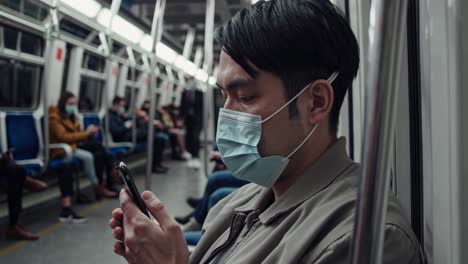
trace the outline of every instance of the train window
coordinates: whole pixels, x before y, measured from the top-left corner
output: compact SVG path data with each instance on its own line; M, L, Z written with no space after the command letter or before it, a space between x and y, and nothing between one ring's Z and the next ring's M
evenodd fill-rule
M136 98L138 98L139 90L140 89L133 88L129 86L126 86L125 91L126 109L128 113L133 114L134 110L134 108L138 108L139 106L136 105ZM132 89L135 89L134 93L135 93L133 97L132 96ZM132 104L135 107L131 108Z
M6 48L15 50L17 49L18 37L18 30L5 26L3 26L4 41L4 45Z
M0 81L0 107L9 109L32 110L38 106L39 101L41 77L42 67L37 65L14 61L15 60L0 59L0 73L2 77Z
M46 9L38 5L32 1L30 0L24 2L24 14L28 16L42 21L43 20L48 16L47 9Z
M100 109L102 94L104 86L104 81L87 77L82 75L81 80L80 87L79 102L78 107L80 112L96 112Z
M93 30L84 25L76 22L65 17L60 20L60 30L71 34L74 36L84 39L89 36L89 35L92 31ZM97 46L100 45L100 41L97 45L96 43Z
M105 59L96 55L86 52L85 52L82 66L83 68L91 70L98 72L104 72L105 66Z
M0 5L2 5L15 10L19 11L20 9L20 1L16 0L0 0Z
M39 56L42 56L43 39L40 37L26 32L22 32L21 37L21 51L27 53Z
M136 82L137 79L138 81L138 77L141 72L137 70L135 70L135 77L136 78L132 79L132 68L129 67L128 69L127 80L131 81Z

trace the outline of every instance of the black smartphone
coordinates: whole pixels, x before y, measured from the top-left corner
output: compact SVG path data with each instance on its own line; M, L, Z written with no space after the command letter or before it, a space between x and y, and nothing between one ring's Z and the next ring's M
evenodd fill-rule
M142 212L149 218L151 217L150 216L146 208L138 190L131 176L128 168L124 162L120 162L113 170L114 178L118 179L120 183L130 196L140 210Z

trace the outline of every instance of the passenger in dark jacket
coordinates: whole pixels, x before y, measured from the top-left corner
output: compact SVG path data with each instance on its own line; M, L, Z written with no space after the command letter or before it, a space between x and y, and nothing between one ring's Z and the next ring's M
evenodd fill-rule
M132 142L132 128L134 124L127 117L125 110L126 103L124 99L120 97L116 96L113 100L112 107L109 111L109 129L113 139L116 142ZM165 141L161 138L156 136L155 132L153 147L154 154L153 161L153 172L160 173L166 173L168 170L168 168L162 165L162 159ZM142 143L147 141L147 126L145 127L137 127L137 142Z

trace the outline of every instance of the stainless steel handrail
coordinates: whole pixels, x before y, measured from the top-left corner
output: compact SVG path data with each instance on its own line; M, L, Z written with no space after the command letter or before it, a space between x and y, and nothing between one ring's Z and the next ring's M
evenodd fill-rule
M204 62L203 68L208 74L210 77L212 71L214 58L213 53L214 28L215 16L215 0L207 0L206 13L205 27L205 31ZM208 158L209 152L208 147L208 138L209 128L208 124L210 107L211 107L210 97L211 90L207 80L204 85L206 86L204 97L203 118L202 123L204 127L203 131L204 143L204 153L203 158L205 175L209 175L208 166Z
M157 65L156 50L156 46L161 39L163 26L163 20L166 3L166 0L157 0L156 4L153 18L151 35L153 43L152 44L150 63L151 68L150 79L150 115L148 127L147 152L146 176L145 179L145 190L151 190L151 186L152 184L151 180L152 172L153 151L154 133L154 126L152 123L155 118L156 104L155 100L156 98L156 71Z
M389 172L391 157L394 150L394 139L399 77L406 19L407 0L388 1L384 0L373 0L371 9L370 26L369 67L365 103L365 126L362 156L362 172L357 204L351 263L355 264L376 263L381 263L384 237L384 223L386 215L389 185Z

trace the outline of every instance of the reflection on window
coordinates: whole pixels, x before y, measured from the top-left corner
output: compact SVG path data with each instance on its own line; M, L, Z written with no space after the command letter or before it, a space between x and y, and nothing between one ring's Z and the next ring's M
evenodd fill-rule
M39 5L34 1L36 0L0 0L0 5L1 5L19 12L24 14L25 15L42 21L43 20L47 17L48 13L46 7Z
M44 42L43 38L38 35L36 35L7 26L2 25L3 31L3 36L4 36L3 40L5 48L16 50L26 53L31 54L38 56L42 56L43 50L43 42Z
M20 7L20 1L18 0L0 0L0 5L2 5L15 10L19 11Z
M139 89L133 88L129 87L131 86L126 86L125 91L126 109L127 113L132 114L134 113L134 109L140 107L136 105L136 100L138 97L139 93ZM132 96L132 89L135 89L133 98ZM134 106L133 108L131 107Z
M98 72L104 72L105 64L105 59L102 57L86 52L85 52L82 66L83 68Z
M42 21L43 20L47 17L47 9L37 4L30 0L28 0L24 2L24 14L28 16Z
M21 51L26 53L33 54L38 56L42 56L42 38L39 37L26 32L22 32L21 41Z
M98 112L101 102L102 94L104 85L104 81L86 77L82 75L80 85L79 102L78 107L80 112Z
M5 26L3 26L4 42L4 44L6 48L15 50L17 49L18 35L18 30Z
M37 108L39 101L42 66L40 66L19 62L12 60L0 59L0 74L3 78L0 78L0 107L9 109L32 110Z

